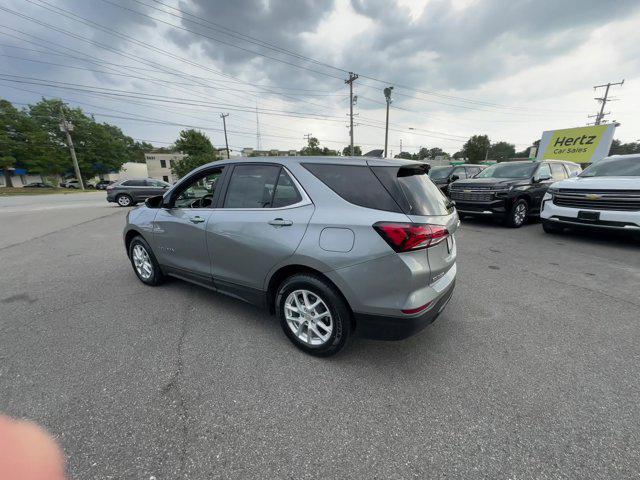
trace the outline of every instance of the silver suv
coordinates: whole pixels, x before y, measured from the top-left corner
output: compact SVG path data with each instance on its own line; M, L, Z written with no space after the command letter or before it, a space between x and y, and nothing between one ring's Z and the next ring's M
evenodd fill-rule
M123 237L136 276L147 285L158 285L167 275L180 278L264 307L278 315L285 334L300 350L324 357L338 352L353 333L367 338L397 340L416 333L435 320L452 296L456 274L456 245L453 235L460 223L454 207L428 177L428 166L409 161L338 157L269 157L216 162L197 168L161 196L148 199L142 207L129 211Z

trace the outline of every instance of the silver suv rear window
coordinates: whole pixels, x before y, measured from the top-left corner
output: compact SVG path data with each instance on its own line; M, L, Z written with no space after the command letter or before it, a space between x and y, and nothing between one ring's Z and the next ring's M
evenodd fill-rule
M327 164L304 163L303 166L338 195L348 202L356 205L379 210L395 212L401 212L400 208L368 166Z
M370 167L400 207L405 214L430 216L447 215L452 213L452 207L439 188L435 186L428 176L425 167L418 166L386 167Z

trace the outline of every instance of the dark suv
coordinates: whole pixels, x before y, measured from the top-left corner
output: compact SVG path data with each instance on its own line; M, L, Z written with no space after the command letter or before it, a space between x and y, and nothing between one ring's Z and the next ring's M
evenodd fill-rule
M164 194L171 185L161 180L147 178L145 179L128 179L119 181L106 187L107 195L107 201L116 203L122 207L128 207L144 201L148 198Z
M459 180L451 184L449 194L451 199L456 202L456 207L461 217L466 216L488 216L501 219L508 225L512 227L520 227L525 223L529 216L539 216L542 199L548 188L553 183L573 176L575 171L580 171L580 166L571 162L545 160L541 162L519 161L500 163L489 167L481 172L473 179Z
M435 166L430 169L428 174L433 183L436 184L445 195L449 195L449 185L453 182L462 179L472 178L479 173L486 167L485 165L469 164L460 164L462 165Z

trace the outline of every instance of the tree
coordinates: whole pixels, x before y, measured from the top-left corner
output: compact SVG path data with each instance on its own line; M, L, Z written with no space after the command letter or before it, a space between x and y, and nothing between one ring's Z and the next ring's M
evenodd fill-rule
M80 169L84 178L90 178L98 174L107 173L119 170L123 163L130 160L132 156L131 147L134 143L133 139L125 135L119 127L105 123L97 123L93 117L87 115L79 108L71 108L59 100L53 99L42 99L41 101L28 107L27 113L43 131L46 139L42 142L49 147L45 158L34 156L27 168L35 173L64 174L74 171L66 143L65 134L60 131L61 109L64 109L65 118L73 125L72 136Z
M515 145L509 143L507 142L501 141L491 145L489 149L489 157L493 160L506 160L515 157Z
M354 156L360 156L362 155L362 151L360 146L354 145ZM349 156L351 155L350 150L350 146L346 146L343 150L342 152L343 156Z
M19 111L10 102L0 99L0 169L5 171L5 177L10 178L6 169L13 168L23 168L32 173L46 175L58 174L63 175L73 172L73 167L66 141L66 134L60 131L61 109L63 109L66 118L73 126L72 136L80 169L84 178L88 179L97 174L118 171L123 163L129 161L144 161L144 152L154 148L148 143L135 141L130 137L125 135L119 127L105 123L99 123L91 116L86 115L80 108L71 108L59 99L44 99Z
M132 161L139 163L145 163L145 158L144 154L153 150L154 150L154 146L149 143L142 141L141 142L135 141L129 147L130 152L132 157Z
M438 156L448 157L449 155L440 148L438 147L433 147L435 148L428 149L427 152L427 157L432 158L434 158Z
M610 148L609 155L616 155L631 154L640 153L640 142L622 143L619 139L614 139L612 143Z
M305 156L337 156L338 152L334 150L329 149L326 147L320 148L319 140L313 136L308 139L308 145L300 150L300 155Z
M179 136L174 145L176 150L184 153L189 156L204 155L208 155L215 156L216 150L208 137L203 133L194 129L180 131Z
M307 146L302 148L300 151L300 155L305 156L321 155L321 150L319 146L319 140L314 137L309 137Z
M393 157L396 158L405 159L409 159L411 160L415 159L416 155L408 152L403 151Z
M172 168L172 172L180 178L184 176L199 166L218 160L217 152L210 140L204 133L193 129L188 130L183 130L179 133L179 137L174 144L175 149L187 154L184 159L174 162Z
M420 160L424 160L424 159L429 157L429 148L425 147L421 147L418 152L417 154L417 158Z
M212 156L200 154L201 155L189 155L185 157L181 160L174 162L171 168L173 173L178 177L182 178L193 170L201 166L216 160L218 158L212 158Z
M462 152L465 158L467 158L470 163L478 163L486 158L490 145L490 141L488 135L474 135L464 144Z

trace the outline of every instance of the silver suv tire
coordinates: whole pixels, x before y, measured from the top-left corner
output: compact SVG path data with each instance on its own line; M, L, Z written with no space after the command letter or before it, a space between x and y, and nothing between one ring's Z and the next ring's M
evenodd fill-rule
M346 344L350 336L352 328L351 313L342 297L329 282L318 276L310 274L297 274L288 278L280 285L276 297L276 311L280 319L282 329L291 342L300 349L312 355L325 357L333 355L340 351Z
M147 242L140 236L136 236L130 242L128 251L130 260L135 273L141 282L151 286L156 286L164 281L164 276L153 252Z

